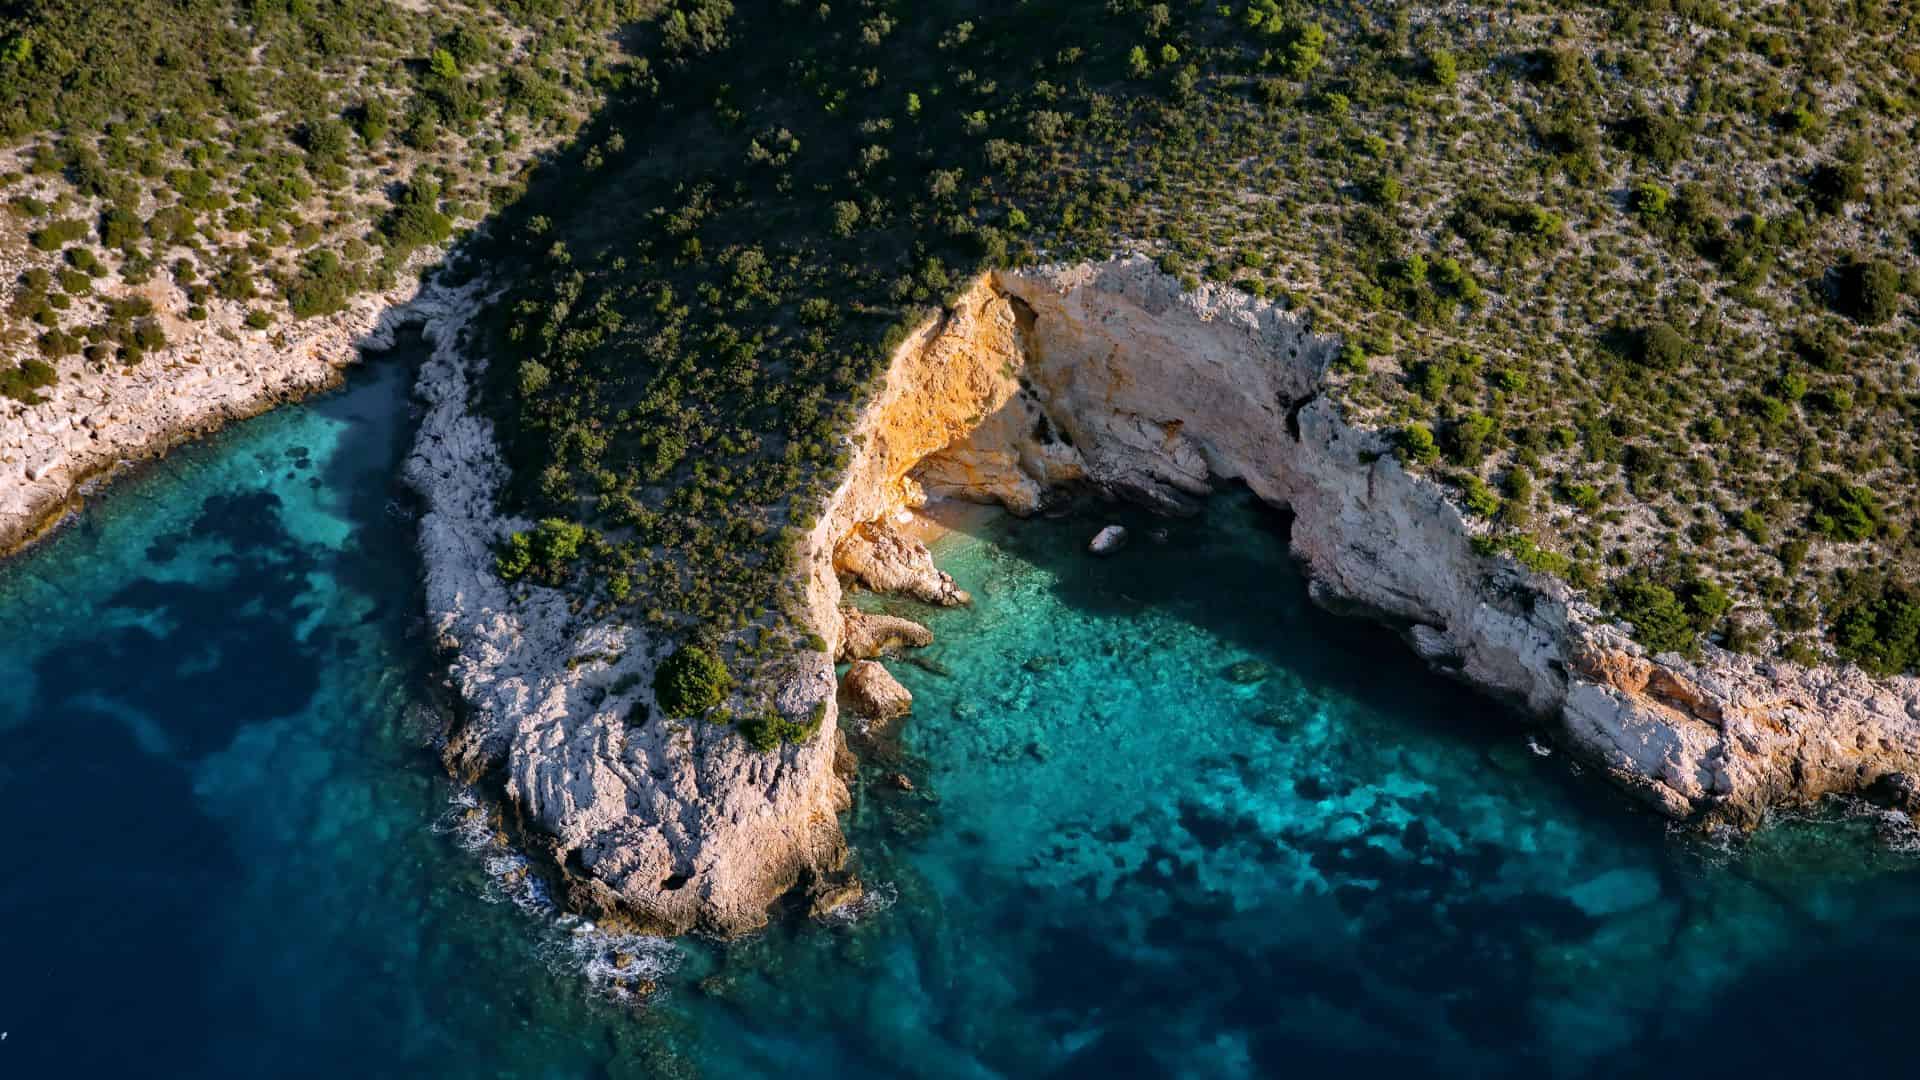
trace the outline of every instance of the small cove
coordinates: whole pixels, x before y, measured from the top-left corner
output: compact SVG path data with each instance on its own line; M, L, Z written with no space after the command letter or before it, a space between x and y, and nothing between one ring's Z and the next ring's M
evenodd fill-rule
M397 478L410 433L411 346L355 372L344 390L250 421L126 476L54 539L0 568L0 802L13 844L0 890L0 1075L998 1076L1613 1075L1891 1069L1900 1058L1905 1008L1890 979L1920 947L1920 862L1879 845L1870 814L1782 822L1737 849L1677 835L1557 757L1538 755L1515 717L1426 671L1385 629L1319 612L1285 553L1285 520L1239 495L1216 498L1200 519L1165 522L1112 506L1028 521L969 514L934 549L977 603L951 612L901 607L939 635L921 662L889 665L916 696L915 716L868 751L847 829L873 897L853 923L784 922L742 943L679 942L657 998L641 1012L596 996L580 965L601 947L537 905L516 905L446 824L462 805L429 746L444 707L421 617L410 503ZM1112 560L1087 557L1085 540L1109 520L1128 524L1134 540Z

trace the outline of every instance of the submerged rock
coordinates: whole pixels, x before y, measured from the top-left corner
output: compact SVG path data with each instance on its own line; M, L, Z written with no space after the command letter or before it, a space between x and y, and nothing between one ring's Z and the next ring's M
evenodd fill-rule
M1096 556L1106 556L1114 554L1124 547L1128 539L1128 532L1124 527L1117 525L1108 525L1100 530L1089 543L1088 550Z
M910 655L903 658L908 664L934 675L942 677L952 677L952 670L942 663L929 657L917 655Z
M869 660L856 661L850 668L841 683L841 690L855 714L874 723L883 724L907 715L911 709L913 695L880 664Z
M1291 728L1294 724L1294 714L1285 709L1277 708L1269 708L1254 714L1251 721L1260 726L1275 729L1282 729Z
M1227 667L1224 674L1227 680L1237 685L1253 685L1264 681L1271 676L1271 668L1262 661L1249 659L1236 662Z
M817 918L830 915L857 903L864 898L864 886L856 877L843 882L822 885L815 895L810 906L810 916Z
M1902 812L1911 817L1920 818L1920 778L1911 773L1894 772L1883 775L1868 788L1866 794L1874 802Z
M843 608L842 613L842 640L838 658L842 662L871 659L879 656L890 655L906 648L923 648L933 643L933 633L924 626L911 620L891 615L866 613L852 608Z

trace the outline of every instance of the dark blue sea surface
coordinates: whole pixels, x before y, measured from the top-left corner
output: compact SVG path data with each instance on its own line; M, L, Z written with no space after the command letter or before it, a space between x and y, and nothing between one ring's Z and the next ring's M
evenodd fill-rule
M410 504L396 477L409 437L409 350L359 371L346 390L245 423L125 477L58 536L0 571L0 1076L862 1077L1903 1075L1920 938L1920 861L1897 850L1901 824L1857 807L1779 822L1742 845L1679 835L1530 740L1516 717L1423 670L1388 632L1313 609L1284 549L1284 519L1242 497L1220 497L1199 520L1166 522L1101 507L1049 521L962 514L935 552L977 601L953 612L902 607L940 635L918 662L891 665L916 696L915 714L891 736L869 741L848 831L871 894L852 921L787 920L742 943L610 939L505 880L481 807L444 777L431 746L446 710L421 618ZM607 972L620 963L650 965L660 991L641 1008L616 999ZM1135 541L1112 560L1085 556L1086 538L1110 519L1131 525Z

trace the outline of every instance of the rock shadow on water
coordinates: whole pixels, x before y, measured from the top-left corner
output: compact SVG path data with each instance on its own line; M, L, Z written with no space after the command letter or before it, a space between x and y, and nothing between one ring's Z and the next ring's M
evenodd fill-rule
M296 713L313 701L331 644L327 631L317 629L303 640L298 629L313 615L309 576L320 568L320 560L283 527L280 498L269 491L207 496L188 530L161 537L147 551L164 569L191 571L181 576L139 578L118 588L107 599L92 635L70 637L38 658L33 669L47 708L66 711L88 701L108 700L160 720L162 733L172 751L193 759L225 748L246 723ZM137 616L138 623L113 619L114 612Z

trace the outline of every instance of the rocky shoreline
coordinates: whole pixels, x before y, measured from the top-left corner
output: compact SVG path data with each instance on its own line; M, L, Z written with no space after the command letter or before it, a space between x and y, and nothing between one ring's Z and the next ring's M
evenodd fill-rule
M0 557L23 550L56 526L96 485L131 463L165 454L175 446L272 408L338 386L346 368L360 361L362 349L378 349L394 328L416 318L409 309L422 287L413 281L392 290L358 296L337 314L289 323L269 332L245 327L246 304L216 302L205 322L189 322L181 312L162 308L155 314L174 344L152 353L136 367L96 367L75 356L58 362L59 379L35 405L0 398ZM438 254L424 252L408 265L422 266Z
M1692 824L1753 827L1774 807L1809 803L1830 794L1913 791L1903 778L1920 771L1920 681L1754 660L1709 647L1700 661L1649 655L1559 581L1473 549L1476 528L1436 484L1401 468L1385 434L1350 426L1318 390L1335 347L1271 304L1213 286L1188 293L1144 259L982 277L947 314L905 342L849 435L850 465L800 549L809 620L826 645L776 675L783 714L819 718L815 738L762 755L724 725L653 720L649 678L659 648L634 629L578 622L560 592L506 588L493 576L490 541L525 523L496 518L491 495L502 473L486 421L466 414L470 358L457 342L469 297L436 304L426 329L436 346L419 382L428 410L408 472L430 506L420 525L430 608L470 714L449 754L457 771L496 771L524 824L545 837L575 908L661 931L745 932L763 924L774 901L803 887L819 912L860 891L847 875L837 816L849 803L843 709L859 717L856 734L900 717L912 700L873 658L926 644L927 631L911 621L862 615L842 603L842 578L937 605L968 600L901 525L934 496L992 502L1029 514L1063 486L1085 486L1167 512L1189 511L1221 482L1237 482L1296 514L1291 544L1321 605L1390 622L1431 665L1534 714L1557 740L1664 815ZM831 661L857 663L837 691Z
M529 523L500 516L493 498L505 474L488 420L469 413L470 385L487 361L467 339L483 286L427 284L405 297L368 298L317 326L277 365L254 355L213 361L248 377L147 410L138 424L80 426L84 393L48 403L88 438L30 484L6 488L0 521L17 530L70 497L83 467L104 468L204 425L337 380L339 367L417 324L432 347L415 387L425 412L405 473L424 501L419 530L429 616L465 710L446 748L449 769L500 789L522 835L541 838L571 908L647 931L739 934L763 925L775 900L804 889L819 913L860 895L840 829L853 764L841 723L843 706L866 730L910 711L911 698L875 660L929 643L926 629L906 619L860 614L842 603L842 579L946 606L969 601L902 525L932 497L969 499L1031 514L1061 488L1078 485L1167 512L1189 511L1221 482L1243 483L1264 501L1294 510L1293 548L1323 606L1389 621L1428 663L1538 717L1549 734L1664 815L1693 824L1753 827L1772 809L1849 793L1920 802L1920 680L1759 660L1708 647L1698 661L1647 653L1559 581L1473 549L1477 529L1438 485L1401 468L1385 434L1349 425L1318 389L1335 347L1269 303L1211 285L1189 293L1143 258L981 277L948 313L905 342L849 436L850 465L799 550L809 620L825 644L771 672L779 712L817 734L762 754L726 725L659 717L649 686L663 646L638 629L577 616L563 591L503 584L494 573L493 544ZM837 686L834 661L856 664Z
M1338 343L1312 336L1294 317L1264 301L1212 285L1190 293L1142 257L1101 264L996 274L969 293L977 321L1011 322L1022 339L1013 363L1026 402L1007 406L1018 422L987 422L928 472L949 477L979 461L1041 462L1027 477L1037 483L1072 472L1111 495L1176 510L1223 480L1245 482L1262 500L1294 510L1293 549L1323 607L1372 615L1393 624L1431 665L1538 716L1559 740L1661 813L1682 822L1753 827L1773 808L1884 789L1920 769L1920 679L1873 679L1853 667L1810 667L1737 655L1709 645L1695 662L1672 654L1651 656L1558 578L1530 572L1508 555L1481 556L1472 545L1480 530L1436 483L1402 469L1387 434L1350 425L1319 388ZM1028 505L1033 493L1020 483L948 486L950 494ZM1033 434L1050 428L1062 432L1078 467Z
M800 656L780 676L776 707L791 721L819 720L815 737L765 753L751 749L731 725L666 719L652 700L651 678L661 647L639 629L576 617L564 592L536 586L508 588L494 573L493 543L532 523L499 516L493 498L504 473L489 421L468 412L469 386L487 360L466 342L466 324L483 299L471 288L429 291L412 308L433 348L415 388L426 409L405 474L426 505L419 523L428 613L465 710L446 751L448 765L458 775L498 783L524 835L544 837L544 854L561 875L567 906L613 924L653 932L738 934L765 924L770 903L800 886L811 890L818 904L859 894L840 870L847 854L837 815L849 805L831 657L819 653Z

